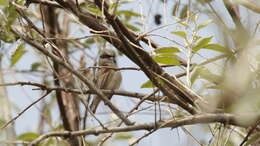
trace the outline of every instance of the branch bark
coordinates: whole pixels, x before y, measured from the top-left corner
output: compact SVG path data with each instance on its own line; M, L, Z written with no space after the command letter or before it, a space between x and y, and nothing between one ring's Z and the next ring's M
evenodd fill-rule
M63 91L56 90L56 97L59 109L60 109L61 116L63 121L64 127L66 130L71 131L79 130L80 120L79 110L78 105L78 99L76 98L71 98L76 95L71 93L61 92ZM42 13L42 17L44 25L45 32L47 33L46 36L51 37L55 37L60 36L62 35L59 30L59 24L57 14L54 7L52 7L45 5L40 5L40 9ZM53 62L53 72L54 84L57 86L61 86L63 82L66 88L67 87L73 87L73 77L71 74L65 79L59 77L69 72L58 63L54 61ZM61 53L62 52L67 56L66 46L65 42L64 42L57 40L51 40L53 44L55 44ZM81 139L77 137L69 137L69 142L71 146L81 146L82 144ZM55 54L55 48L52 48L52 50Z
M155 129L159 127L164 128L175 128L187 125L202 124L216 123L217 122L225 124L229 124L241 127L247 127L255 123L256 119L260 119L260 113L252 114L253 113L247 114L236 115L234 114L226 114L222 113L220 114L207 114L195 115L191 116L181 119L172 119L164 121L157 121L155 124L154 122L150 123L140 124L132 126L124 127L117 127L105 129L97 130L85 130L70 132L71 131L50 132L42 135L37 138L30 143L29 146L34 146L39 143L43 140L49 137L54 137L75 136L92 135L96 135L104 133L111 133L126 132L142 130L147 130L149 131ZM244 122L246 118L250 122Z
M64 60L54 55L41 46L36 43L29 38L18 33L20 31L14 30L12 30L13 33L20 38L35 48L41 52L45 55L51 58L51 59L67 69L69 71L77 77L85 84L89 87L89 89L94 91L94 93L98 95L109 108L127 125L133 125L134 123L130 121L121 113L119 109L114 106L105 96L99 89L97 89L93 82L74 69Z
M174 77L166 73L151 57L139 44L137 40L134 42L135 38L129 38L135 36L130 34L128 36L124 36L128 33L121 29L125 27L117 21L114 20L115 17L109 15L106 9L102 9L106 15L107 21L111 24L115 31L115 32L112 31L98 22L94 17L87 12L78 10L75 4L71 1L56 0L60 5L69 10L78 17L78 18L82 23L90 28L92 33L99 34L106 40L109 42L139 66L153 83L160 88L163 93L173 100L180 106L187 111L192 114L199 112L195 108L190 105L194 105L194 101L201 98L196 94L187 88ZM163 78L169 81L163 85L158 81L158 76ZM129 42L129 40L133 42ZM100 4L97 5L100 6Z

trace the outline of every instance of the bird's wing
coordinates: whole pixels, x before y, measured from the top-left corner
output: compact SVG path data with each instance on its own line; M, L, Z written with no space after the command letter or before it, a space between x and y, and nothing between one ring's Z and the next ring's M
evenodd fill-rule
M122 79L121 73L120 71L116 71L111 69L101 69L97 72L96 76L98 77L96 81L97 87L101 89L118 89L120 86ZM95 96L91 105L90 104L90 109L91 109L93 113L95 113L98 106L101 101L101 99L99 97ZM111 100L112 96L111 94L107 94L106 97Z
M120 86L122 79L122 77L120 71L116 71L111 69L102 69L101 71L97 73L97 78L98 76L97 83L97 87L99 87L101 89L110 89L110 90L114 89L118 89Z

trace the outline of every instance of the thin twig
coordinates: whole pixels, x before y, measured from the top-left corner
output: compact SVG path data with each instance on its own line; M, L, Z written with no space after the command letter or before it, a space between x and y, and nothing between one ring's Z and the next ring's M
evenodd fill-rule
M40 98L33 102L23 110L20 112L13 118L3 125L0 129L2 130L3 129L13 122L25 112L29 109L31 108L29 107L31 107L37 103L49 94L51 91L46 90L48 91L42 96Z
M250 126L251 123L244 123L238 122L244 119L250 119L255 118L259 120L260 118L260 112L252 114L253 113L237 114L227 114L223 113L209 114L194 115L179 119L172 119L165 121L159 121L155 123L154 122L135 125L131 126L121 127L108 128L108 130L100 129L102 130L95 130L97 129L91 130L67 131L60 131L50 132L42 135L32 141L29 146L34 146L43 140L49 137L56 137L73 136L92 135L96 135L104 133L109 133L113 132L115 133L122 132L126 132L142 130L152 130L156 128L156 127L165 128L176 128L181 126L199 124L214 123L218 122L237 126L242 127L246 127Z
M107 129L103 124L94 114L89 107L88 104L85 103L85 101L82 101L84 100L80 98L80 99L84 106L87 111L89 111L89 112L99 124L102 128L107 130ZM85 120L84 119L84 121L85 121Z
M13 144L19 144L28 145L29 143L30 142L24 141L20 141L22 140L17 141L5 140L0 140L0 144L8 144L6 145Z
M94 94L96 93L92 90L81 90L68 88L58 87L50 87L43 84L38 83L34 82L23 82L22 81L18 82L8 83L0 84L0 86L15 86L19 85L23 86L28 85L39 87L32 90L47 90L52 91L57 90L65 92L69 92L77 94ZM100 89L103 93L108 94L118 95L123 96L133 97L135 98L149 100L154 102L155 101L159 100L163 102L175 103L165 98L162 97L164 96L159 96L151 97L150 94L146 94L135 92L126 91L120 90L108 90ZM164 100L161 100L162 99Z
M127 117L128 117L132 114L133 114L134 111L137 110L140 105L146 100L157 93L159 90L160 89L156 89L155 91L145 96L141 99L142 100L137 103L139 104L137 104L130 110L126 116ZM115 133L110 133L109 135L102 139L102 140L99 144L98 146L101 146L107 139L108 141L108 137L109 138ZM117 127L121 126L123 122L121 121L117 126Z
M116 115L123 120L126 125L131 125L135 124L128 119L121 113L119 109L114 106L109 99L107 99L103 93L97 88L93 82L84 76L79 72L72 67L67 62L51 53L47 50L27 37L28 36L24 36L17 32L20 32L12 28L12 32L26 42L44 54L49 57L55 62L59 64L67 69L74 75L77 77L92 90L98 95L101 99Z
M249 137L257 127L260 122L260 120L256 122L249 131L245 138L243 140L240 144L239 146L243 146L243 144L247 141Z
M129 146L133 146L138 143L144 138L150 135L156 131L155 129L153 130L152 130L148 132L136 140L130 144L129 145Z

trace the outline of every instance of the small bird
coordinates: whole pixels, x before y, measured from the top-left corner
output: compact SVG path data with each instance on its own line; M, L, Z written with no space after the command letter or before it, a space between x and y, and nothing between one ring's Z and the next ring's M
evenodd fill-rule
M118 89L120 87L122 80L122 76L120 71L112 69L106 68L102 68L102 66L108 67L117 68L116 55L114 51L106 49L101 52L101 53L98 64L101 68L99 69L98 70L95 75L95 79L94 81L97 87L101 89L105 89L110 90ZM94 113L96 112L98 106L101 101L100 97L94 96L94 98L90 106L90 110ZM113 95L112 94L108 94L105 96L109 99L111 99Z

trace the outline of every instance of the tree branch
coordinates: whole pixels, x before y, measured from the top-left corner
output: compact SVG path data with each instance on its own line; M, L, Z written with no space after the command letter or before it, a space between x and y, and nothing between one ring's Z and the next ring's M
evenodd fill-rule
M82 75L82 74L75 70L65 61L59 58L48 51L44 48L33 41L27 37L22 35L18 33L20 31L13 31L15 30L11 31L17 36L35 48L44 54L49 57L55 62L63 66L64 67L77 77L84 83L89 87L89 89L94 91L94 93L98 95L105 104L106 105L121 119L123 120L126 125L133 125L134 123L130 121L126 118L125 117L120 111L120 110L115 107L105 96L99 89L97 89L93 82L88 79Z
M152 95L154 96L149 96L146 94L135 92L126 91L120 90L107 90L99 89L105 94L111 94L115 95L126 96L135 98L143 100L148 100L153 102L156 101L164 102L169 103L174 103L172 104L176 103L174 102L171 100L170 100L164 96L158 96ZM59 87L50 87L43 84L32 82L15 82L13 83L8 83L0 84L0 86L11 86L22 85L20 86L29 85L39 87L38 89L32 89L35 90L45 90L50 91L57 90L65 92L69 92L77 94L94 94L96 93L92 90L84 90L74 89ZM143 98L146 97L148 98Z
M256 3L246 0L237 0L236 3L241 5L251 10L256 13L260 13L260 5L257 5Z
M33 102L28 106L20 112L13 118L7 122L0 128L1 130L8 126L8 125L14 121L19 117L25 112L29 109L34 105L40 101L50 93L52 91L47 91L45 94L35 101Z
M103 129L99 130L85 130L77 131L69 132L71 131L50 132L42 135L37 138L31 142L29 146L34 146L39 143L43 140L49 137L56 137L73 136L94 135L96 135L104 133L112 133L126 132L142 130L147 130L149 131L159 127L164 128L176 128L181 126L199 124L204 124L220 122L220 123L229 124L241 127L247 127L251 125L251 124L255 122L255 120L250 120L250 122L242 122L246 119L260 119L260 114L259 112L255 114L249 113L251 114L243 114L239 115L231 114L226 114L222 113L216 114L205 114L190 116L185 118L179 119L172 119L165 121L159 121L155 123L154 122L150 123L140 124L132 126L124 127L120 127L108 128L107 130Z

